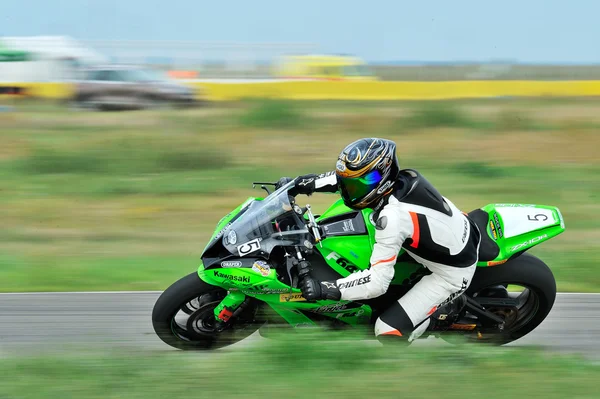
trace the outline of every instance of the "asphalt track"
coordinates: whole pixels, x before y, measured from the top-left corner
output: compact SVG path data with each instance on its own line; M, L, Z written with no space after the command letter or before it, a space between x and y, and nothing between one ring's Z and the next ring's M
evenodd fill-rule
M150 320L152 306L160 293L156 292L90 292L86 293L12 293L0 294L0 354L18 354L36 352L50 352L64 350L70 347L103 349L125 347L155 351L172 350L154 335ZM596 360L600 359L600 294L558 294L554 308L548 318L533 332L512 344L520 346L531 345L542 346L555 351L580 353ZM238 345L248 345L260 338L256 334Z

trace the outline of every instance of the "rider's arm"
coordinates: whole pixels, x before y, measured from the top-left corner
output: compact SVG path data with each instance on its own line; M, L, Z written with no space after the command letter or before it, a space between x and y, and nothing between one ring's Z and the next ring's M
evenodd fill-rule
M386 292L394 275L394 267L397 256L400 251L405 240L413 234L413 224L410 214L396 209L383 208L377 221L375 237L376 242L371 256L369 269L354 273L347 277L337 280L337 286L341 293L341 300L355 300L375 298Z
M338 191L337 182L335 171L331 171L319 175L313 174L303 175L296 178L295 183L296 190L301 194L311 194L314 192L325 192L334 193Z

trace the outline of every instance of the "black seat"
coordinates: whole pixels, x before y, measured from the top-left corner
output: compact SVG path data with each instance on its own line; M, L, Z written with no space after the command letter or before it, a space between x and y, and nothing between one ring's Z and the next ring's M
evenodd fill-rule
M479 261L490 261L495 259L499 255L500 249L496 243L487 233L487 227L489 220L489 214L481 209L476 209L467 214L478 227L481 233L481 242L479 252Z

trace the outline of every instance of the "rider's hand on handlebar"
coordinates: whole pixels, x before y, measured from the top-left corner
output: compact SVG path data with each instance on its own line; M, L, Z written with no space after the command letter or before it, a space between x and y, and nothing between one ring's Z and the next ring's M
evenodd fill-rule
M292 181L294 181L294 189L290 190L292 195L302 194L307 195L311 195L315 190L315 181L317 177L316 175L303 175L305 176L300 176L293 179L289 177L283 177L278 180L275 187L278 189Z
M324 299L331 300L341 300L341 293L335 281L320 281L308 276L302 279L300 286L303 295L308 301Z
M295 180L289 177L281 177L277 182L275 186L275 188L276 190L287 184L293 180Z
M300 285L303 297L307 300L310 301L321 299L321 295L322 295L321 291L320 282L312 278L307 276L308 277L303 278Z

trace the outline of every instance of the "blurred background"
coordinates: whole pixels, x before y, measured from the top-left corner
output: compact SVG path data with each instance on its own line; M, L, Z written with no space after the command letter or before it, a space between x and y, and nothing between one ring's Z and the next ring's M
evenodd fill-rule
M263 196L250 183L332 170L339 151L350 141L370 135L395 140L401 166L418 169L447 197L466 212L490 203L532 203L558 206L565 217L567 233L531 250L549 263L561 292L599 292L598 260L600 253L599 197L600 61L597 16L600 6L591 0L570 2L509 0L495 4L477 1L411 3L387 1L353 2L308 0L297 4L273 1L239 2L72 0L58 2L2 0L0 20L0 292L161 290L197 267L201 251L219 219L250 196ZM316 195L307 200L320 212L335 200L334 196ZM493 365L478 363L483 355L476 354L464 363L468 373L480 367L498 372ZM112 370L129 369L129 359L110 359ZM80 359L64 361L75 370L92 363ZM52 368L39 367L37 377Z

